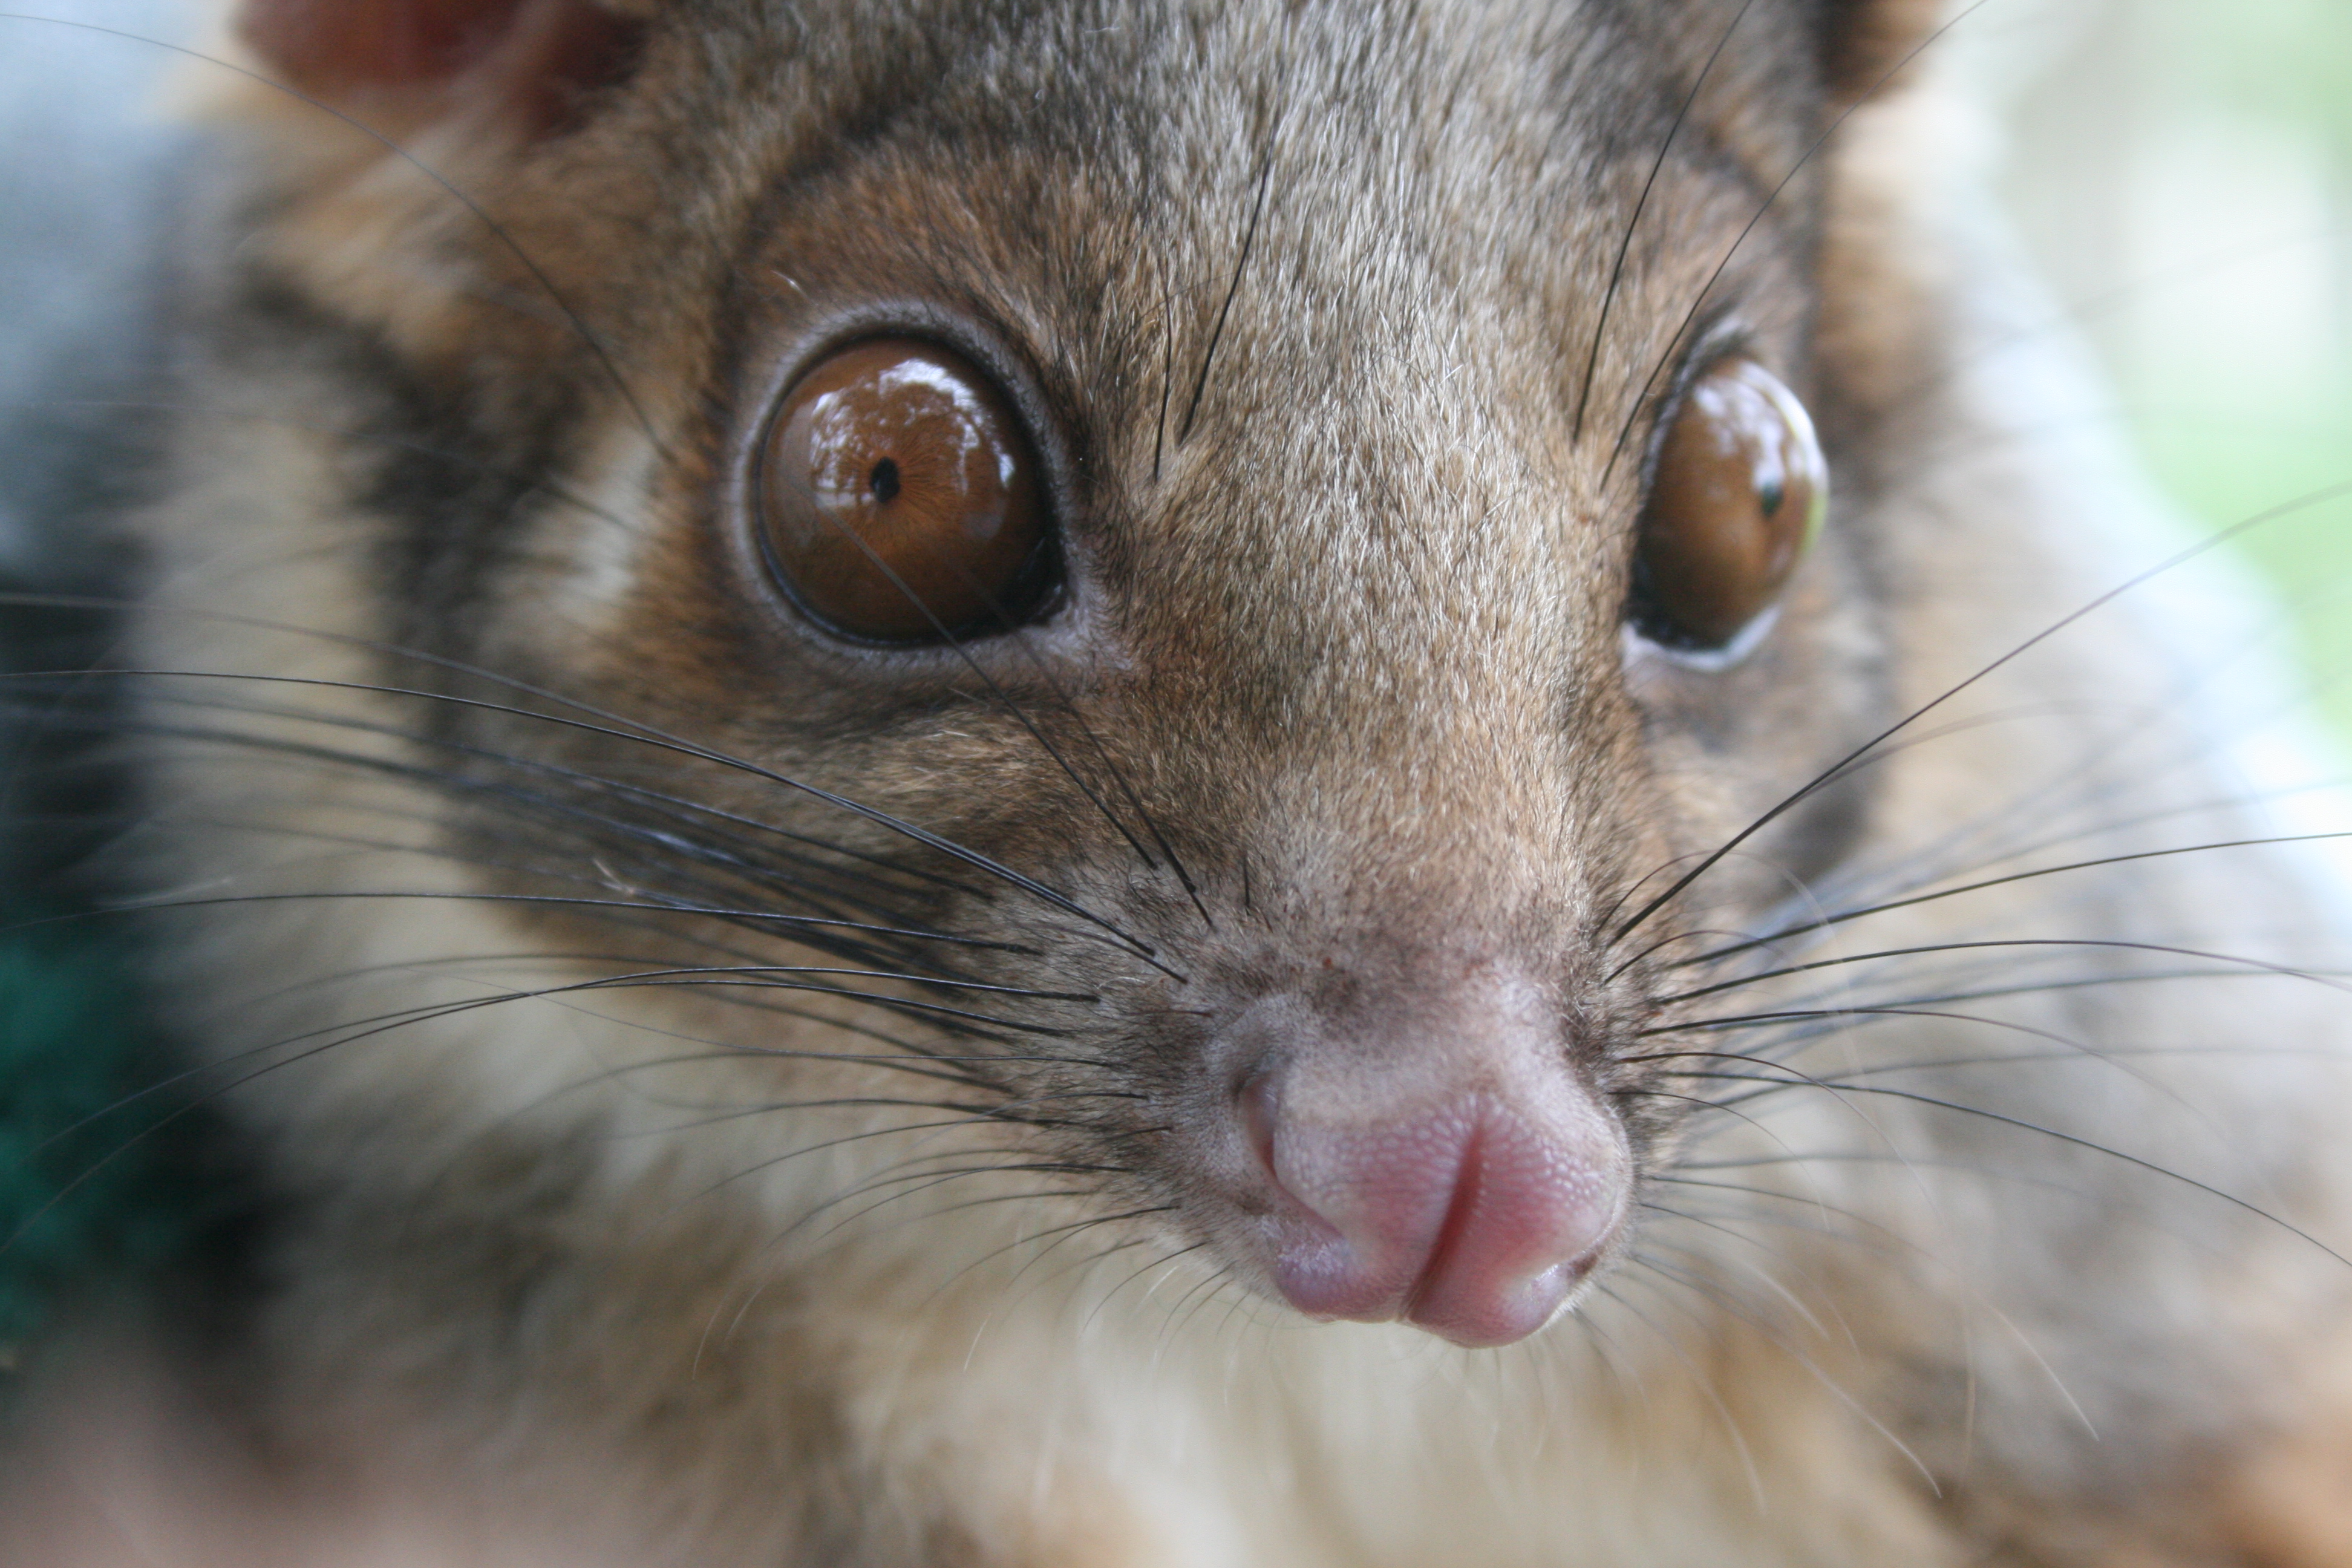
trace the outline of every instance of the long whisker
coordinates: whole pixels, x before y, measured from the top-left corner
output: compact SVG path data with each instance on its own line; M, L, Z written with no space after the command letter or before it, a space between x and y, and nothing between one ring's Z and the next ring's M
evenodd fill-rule
M0 926L0 934L50 925L78 923L124 913L190 910L288 902L356 900L429 900L467 903L507 903L552 907L642 911L725 919L729 921L801 929L835 929L1002 951L1017 951L1007 944L917 929L885 927L847 921L725 907L706 907L655 900L587 898L579 896L467 891L381 889L323 889L320 890L190 897L163 896L133 898L100 908L31 917ZM940 976L891 976L923 979L926 984L960 985L972 984ZM1099 1000L1039 992L1064 1000ZM841 970L836 972L877 973L881 972Z
M496 995L396 1010L359 1026L339 1023L238 1053L238 1058L273 1056L289 1045L322 1035L333 1037L229 1079L201 1098L207 1100L234 1091L261 1076L391 1030L516 1001L549 998L619 989L640 984L754 984L766 988L816 992L897 1010L912 1011L950 1023L978 1023L1024 1033L1055 1035L1059 1031L904 997L858 992L820 983L760 978L688 979L692 970L600 976L560 985L506 991ZM7 1238L0 1238L0 1251L5 1251L57 1206L121 1158L189 1113L202 1100L181 1105L118 1143L34 1209ZM179 1083L231 1064L225 1062L207 1063L173 1077ZM830 1057L832 1053L796 1053L740 1047L740 1054ZM926 1069L911 1062L886 1062L882 1064L936 1077L936 1068ZM159 1084L132 1096L111 1109L162 1089Z
M1808 168L1851 117L1923 53L1992 0L1974 0L1892 64L1874 83L1834 116L1763 200L1724 254L1704 285L1695 291L1689 309L1676 327L1633 400L1628 415L1612 446L1600 481L1603 488L1627 447L1628 441L1661 375L1664 374L1716 286L1745 244L1801 172Z
M2085 949L2150 952L2194 959L2304 981L2352 994L2352 985L2318 973L2245 956L2181 946L2113 939L2020 938L1952 942L1847 954L1783 967L1692 989L1657 999L1660 1005L1671 1005L1790 975L1826 970L1887 958L1921 956L1959 952L1992 952L2021 949Z
M1675 113L1648 172L1633 208L1622 230L1596 317L1571 427L1571 442L1580 442L1611 311L1620 290L1632 245L1671 149L1729 41L1754 5L1754 0L1742 0L1741 5L1719 37Z
M1253 205L1234 268L1206 346L1184 416L1177 430L1176 444L1180 447L1188 439L1207 385L1213 363L1253 250L1265 203L1273 163L1273 153L1270 148L1261 163Z
M2312 490L2209 535L2100 595L2013 647L1850 752L1750 822L1618 927L1609 939L1612 944L1643 923L1719 862L1780 816L1833 783L1883 742L2042 643L2144 584L2267 522L2352 492L2352 480Z
M2242 1198L2169 1167L2091 1140L2005 1113L1892 1086L1862 1084L1809 1078L1780 1064L1767 1064L1792 1076L1776 1082L1759 1075L1691 1071L1676 1074L1682 1078L1773 1084L1777 1089L1818 1088L1839 1093L1876 1096L1977 1118L2032 1133L2115 1160L2210 1195L2300 1239L2334 1260L2352 1269L2352 1260L2285 1218Z
M506 784L485 785L405 763L268 737L154 725L135 727L139 732L221 743L299 761L354 767L392 777L412 779L446 793L480 795L507 810L524 805L575 826L588 826L604 838L642 839L642 848L665 854L655 879L675 883L680 879L679 854L694 861L710 858L686 838L584 810L574 804ZM706 881L684 892L665 891L658 899L645 889L622 886L608 871L590 885L632 893L651 910L666 900L681 910L702 910L718 919L756 928L778 919L801 921L803 942L863 961L908 961L905 943L955 945L959 939L888 921L854 921L835 913L791 914L778 910L719 907L712 897L719 885ZM823 911L846 905L887 913L870 882L818 887L796 876L782 876L773 862L756 864L740 849L717 851L720 868L769 899L783 892ZM845 935L857 926L908 931L897 951ZM480 752L482 759L539 772L523 760ZM566 770L558 770L566 779L596 788L604 782ZM834 875L833 869L797 857L787 857L793 864ZM588 879L540 869L534 873L577 884ZM1034 952L1027 944L1007 943L1000 951ZM266 826L238 825L240 832L274 831ZM414 846L388 846L400 853L419 853ZM452 857L487 867L478 857ZM310 835L324 843L329 836Z
M58 398L0 401L0 408L140 412L194 416L211 421L258 425L320 435L434 459L450 467L505 481L526 492L536 491L597 520L616 525L627 525L630 520L554 479L509 468L470 454L374 429L293 418L283 414L224 408L189 401L118 398Z
M508 805L521 804L631 838L669 858L683 851L740 874L756 874L762 890L772 894L778 884L777 854L740 837L713 833L712 824L747 828L761 835L928 883L943 889L980 897L979 889L924 869L621 780L537 759L496 752L436 734L416 732L346 716L226 700L173 698L178 707L297 721L330 729L390 738L598 795L614 795L666 816L704 836L702 841L584 810L577 804L503 782L486 787L464 777L383 757L245 731L109 720L108 731L208 742L310 762L332 763L418 782L441 791L491 795ZM783 858L797 869L839 879L845 868L793 853ZM810 898L845 899L850 889L841 887L818 888L794 879L793 890ZM232 681L293 678L197 677ZM365 687L389 695L401 695L397 689ZM861 894L872 887L867 880L852 885Z
M1819 1384L1851 1413L1901 1454L1921 1476L1935 1495L1940 1498L1944 1490L1931 1469L1917 1454L1821 1366L1769 1325L1742 1311L1712 1285L1704 1283L1692 1274L1663 1265L1653 1256L1641 1259L1648 1269L1675 1282L1749 1324L1782 1352L1815 1378Z
M1730 946L1676 961L1665 967L1677 968L1708 963L1783 940L1801 931L1822 929L1890 911L2050 876L2152 859L2218 850L2352 839L2352 831L2331 832L2234 839L2115 855L2027 870L1952 888L1816 917L1801 927L1787 928L1771 935L1744 940Z
M1858 1010L1871 1018L1914 1017L1969 1023L2040 1039L2059 1047L2058 1051L1950 1058L1940 1062L1885 1063L1874 1068L1842 1068L1836 1079L1811 1079L1824 1087L1888 1072L1930 1071L1978 1065L2010 1065L2036 1061L2092 1059L2113 1068L2179 1104L2193 1117L2222 1132L2208 1113L2177 1090L2124 1058L2137 1053L2103 1049L2053 1031L2005 1020L1916 1006L1881 1006ZM1785 1072L1796 1071L1783 1058L1759 1054L1715 1050L1653 1053L1639 1059L1655 1061L1684 1059L1719 1060L1749 1063Z
M1114 936L1130 953L1180 982L1184 978L1157 960L1152 948L1072 899L987 857L902 818L831 791L551 691L421 652L378 649L495 681L592 716L585 719L571 718L482 700L416 689L320 678L162 669L111 669L108 673L126 677L233 680L403 696L541 722L602 737L623 740L703 761L793 790L868 821L996 878ZM105 603L70 595L30 595L0 594L0 603L37 602L67 607L110 608ZM290 632L303 630L241 617L223 617L236 623ZM373 646L332 633L306 634L353 646ZM53 678L88 673L53 670L36 673Z
M1082 776L1061 751L974 656L963 639L956 636L926 601L859 531L829 511L825 515L836 531L857 550L870 568L880 574L924 618L942 645L951 648L968 670L980 680L994 700L1029 734L1102 817L1113 827L1148 869L1158 871L1159 865L1120 816L1112 811L1090 781ZM1026 651L1042 674L1044 666L994 595L956 562L940 560L979 593L995 618ZM1076 708L1055 684L1055 690L1075 718Z

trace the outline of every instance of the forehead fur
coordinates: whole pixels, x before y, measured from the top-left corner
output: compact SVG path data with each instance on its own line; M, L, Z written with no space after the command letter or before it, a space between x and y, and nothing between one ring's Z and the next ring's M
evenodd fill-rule
M1089 572L1098 641L1069 687L1120 702L1137 779L1186 801L1198 831L1267 815L1340 833L1419 821L1453 844L1612 816L1562 794L1626 780L1635 722L1613 684L1619 614L1649 426L1692 344L1716 331L1804 383L1814 183L1804 159L1823 121L1811 28L1795 4L1250 5L1177 9L1102 4L940 8L683 5L663 10L640 68L562 137L515 145L458 118L414 142L418 158L479 204L374 148L357 176L309 183L289 204L277 252L314 300L381 335L439 446L575 471L596 444L650 438L649 489L611 498L635 561L597 647L571 647L536 617L490 618L499 667L582 671L653 704L691 705L740 748L911 725L930 748L911 772L837 745L807 761L885 794L939 775L935 714L971 698L951 679L862 685L767 632L722 552L732 457L782 378L834 334L940 318L1029 400L1060 473L1060 524ZM444 504L445 484L405 535L419 637L452 637L451 597L530 598L593 524L576 508ZM1034 746L983 701L959 744L990 736L1045 800L1058 787Z
M1601 527L1570 548L1615 550L1639 477L1623 449L1629 426L1670 384L1668 357L1729 310L1799 380L1808 181L1772 205L1812 129L1810 97L1762 98L1735 68L1678 62L1690 40L1718 39L1737 11L1623 15L1598 6L1425 9L1400 5L1374 9L1235 8L1174 19L1111 5L1013 15L942 57L932 27L862 26L833 58L814 38L795 60L835 101L821 135L780 136L773 103L720 105L745 208L721 264L736 304L711 354L755 395L789 322L894 300L961 311L997 335L1038 381L1081 466L1091 513L1109 514L1140 475L1174 488L1099 541L1112 562L1140 557L1145 533L1163 564L1243 537L1351 562L1372 551L1457 552L1451 530L1387 528L1400 516L1470 518L1530 499ZM1294 527L1219 531L1198 526L1215 497L1288 512ZM1356 583L1376 609L1381 584L1428 583L1428 562ZM1495 558L1485 590L1528 581L1527 561ZM1740 23L1769 33L1785 19L1762 10ZM1257 581L1286 576L1262 553Z

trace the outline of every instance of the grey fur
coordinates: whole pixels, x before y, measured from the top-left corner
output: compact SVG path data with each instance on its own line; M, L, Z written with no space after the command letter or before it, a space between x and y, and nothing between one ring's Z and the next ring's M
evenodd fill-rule
M2111 584L2077 520L2129 506L2013 427L2057 368L2019 352L1997 267L1936 201L1931 92L1899 68L1919 6L1678 4L757 6L703 0L655 8L643 62L552 134L518 141L478 102L374 100L423 165L247 90L224 143L172 494L138 523L155 556L142 663L341 683L295 690L156 679L146 702L226 734L148 751L159 886L306 896L187 920L172 972L283 1199L236 1381L292 1484L482 1552L823 1564L2321 1564L2346 1495L2301 1479L2347 1431L2340 987L2276 972L2340 953L2336 909L2282 850L2190 854L2001 885L1817 929L1809 918L2051 863L2262 836L2128 602L1997 664ZM1269 997L1330 1098L1473 1055L1465 973L1532 975L1569 1084L1612 1108L1650 1208L1574 1314L1503 1353L1286 1316L1250 1247L1230 1099ZM1071 573L1068 603L1037 627L952 651L855 648L798 618L761 575L739 506L761 410L819 346L880 327L937 333L995 372L1038 430ZM1836 468L1832 530L1752 658L1711 672L1627 641L1620 624L1651 436L1688 368L1735 342L1806 392ZM1762 813L1931 702L1927 731L1781 814L1632 931L1625 918ZM1597 354L1591 336L1636 202L1643 205ZM2134 981L2153 967L2244 968L2245 980ZM1766 1039L1780 1061L1682 1057ZM1766 939L1687 968L1727 931Z

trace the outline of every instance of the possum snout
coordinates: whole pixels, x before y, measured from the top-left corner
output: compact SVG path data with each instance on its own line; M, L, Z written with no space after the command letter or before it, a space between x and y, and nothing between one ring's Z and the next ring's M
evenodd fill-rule
M1633 1179L1624 1132L1571 1070L1558 1024L1532 984L1490 974L1430 999L1386 987L1358 988L1338 1004L1295 992L1268 995L1243 1009L1225 1034L1220 1057L1241 1065L1230 1122L1246 1154L1234 1163L1250 1237L1265 1278L1290 1305L1313 1318L1407 1321L1465 1346L1509 1344L1544 1327L1563 1307L1622 1228Z

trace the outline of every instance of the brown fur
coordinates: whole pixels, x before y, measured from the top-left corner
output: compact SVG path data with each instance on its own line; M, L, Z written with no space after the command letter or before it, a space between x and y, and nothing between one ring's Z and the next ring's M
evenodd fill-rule
M191 413L158 507L142 664L350 684L273 689L157 679L149 714L198 696L252 704L151 755L158 877L321 898L214 911L181 929L173 970L283 1205L261 1257L265 1302L229 1365L275 1485L435 1516L425 1553L613 1551L621 1561L1082 1568L1236 1564L2317 1564L2347 1559L2342 1390L2296 1375L2352 1278L2319 1244L2150 1170L2256 1194L2342 1248L2340 998L2322 986L2061 988L1849 1030L1797 1058L1819 1077L1993 1055L2011 1061L1901 1079L2084 1142L1834 1088L1738 1118L1689 1110L1735 1091L1659 1051L1716 1048L1679 952L1787 919L1791 887L1851 904L1918 855L1955 882L2085 810L2117 828L2084 855L2251 835L2226 795L2212 760L2115 776L2129 747L2205 757L2129 605L1943 710L1963 740L1902 749L1787 815L1615 948L1615 923L1791 789L2108 585L2110 566L2069 524L2115 502L2008 423L2041 363L1987 357L2015 318L1995 266L1945 224L1931 88L1899 68L1927 7L1757 0L1719 68L1704 66L1737 5L775 6L687 0L652 10L630 72L520 110L502 60L418 97L352 98L407 153L250 85L226 95L186 403L265 413L232 428ZM1219 1019L1286 985L1401 1060L1439 1035L1453 988L1506 962L1539 976L1575 1079L1614 1105L1656 1205L1596 1291L1524 1349L1465 1353L1391 1327L1303 1324L1264 1299L1212 1163L1181 1152L1219 1112L1200 1065ZM956 655L845 649L797 621L761 577L739 510L761 411L812 346L879 324L946 332L1003 378L1036 428L1078 581L1067 616ZM1619 626L1647 447L1691 323L1734 331L1811 401L1836 470L1833 525L1755 656L1712 673L1629 649ZM2335 910L2283 855L2090 870L1789 937L1793 961L1958 941L2140 942L2320 963ZM768 917L812 912L981 936L989 947L812 949ZM1692 86L1611 308L1586 422L1574 414L1618 239ZM722 963L876 997L607 979ZM1990 984L1968 951L1911 964L1917 997ZM1062 895L1059 904L893 829L910 822ZM919 1050L978 1056L985 1086L907 1078ZM1816 975L1736 992L1740 1012L1801 1005ZM2158 1038L2212 1047L2125 1068L2100 1053ZM2011 716L2056 695L2095 700L2068 728ZM2329 1047L2288 1064L2228 1052L2285 1036ZM1950 845L2007 801L1993 853ZM1671 1186L1738 1159L1739 1193ZM2064 975L2115 978L2114 952L2075 952ZM356 1019L509 995L383 1029ZM2053 973L2012 948L1992 977Z

